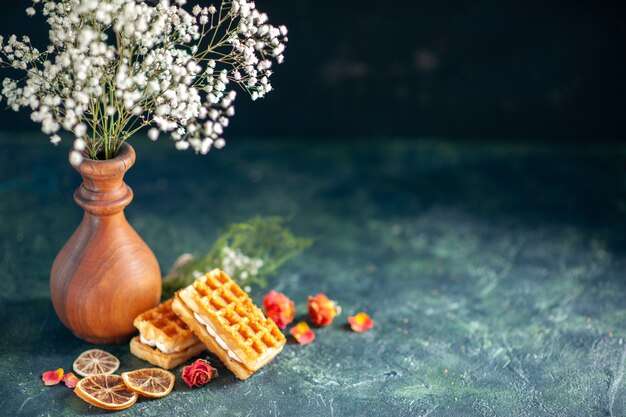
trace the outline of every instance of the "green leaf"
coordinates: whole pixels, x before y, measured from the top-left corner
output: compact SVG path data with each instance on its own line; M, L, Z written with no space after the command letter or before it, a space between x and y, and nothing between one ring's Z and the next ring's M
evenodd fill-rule
M300 254L313 243L313 239L294 236L290 230L285 227L285 219L277 216L269 217L263 217L257 216L244 223L238 223L230 225L225 233L219 237L210 250L203 258L191 260L173 269L166 277L163 283L163 295L164 299L171 297L177 290L192 283L198 276L215 268L225 269L225 260L228 265L227 254L228 248L238 254L241 259L261 260L262 264L259 268L243 268L247 274L236 268L232 271L226 271L232 274L231 278L243 286L252 285L267 286L267 278L277 272L287 261ZM255 273L256 269L256 274L249 273L250 269Z

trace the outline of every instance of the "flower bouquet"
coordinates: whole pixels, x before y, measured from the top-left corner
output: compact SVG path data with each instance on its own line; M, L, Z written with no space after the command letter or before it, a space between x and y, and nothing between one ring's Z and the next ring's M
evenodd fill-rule
M33 0L33 5L25 10L29 16L43 15L49 26L49 45L42 49L35 47L28 36L0 38L0 66L19 76L5 78L2 83L2 95L10 108L16 111L26 108L53 144L61 142L61 130L69 132L74 143L68 159L84 178L75 195L75 200L86 211L83 221L56 258L51 272L51 296L59 318L79 337L97 343L106 343L126 339L134 332L132 321L137 314L157 304L161 293L161 273L153 254L124 218L123 209L132 199L132 191L123 183L123 174L135 161L135 153L126 140L142 131L153 141L163 132L172 137L178 150L192 149L203 154L225 145L223 133L235 111L233 106L237 88L247 92L254 101L271 91L272 65L283 62L287 28L270 25L266 14L256 9L255 3L247 0L224 0L218 6L187 5L185 0Z

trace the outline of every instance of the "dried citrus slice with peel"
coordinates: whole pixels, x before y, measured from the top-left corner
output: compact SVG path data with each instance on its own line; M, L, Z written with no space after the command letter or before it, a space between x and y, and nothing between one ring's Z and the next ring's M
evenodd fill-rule
M157 368L146 368L128 372L122 373L122 377L124 382L128 388L142 396L153 398L160 398L170 393L174 386L175 382L175 376L170 372Z
M118 358L107 352L97 349L91 349L80 354L73 364L74 371L79 375L85 377L98 374L102 374L109 375L114 373L119 367L120 363Z
M137 393L129 389L125 384L122 377L118 375L108 375L100 374L87 377L79 381L75 388L74 392L82 399L90 404L103 409L112 410L121 410L129 407L135 403L138 397Z

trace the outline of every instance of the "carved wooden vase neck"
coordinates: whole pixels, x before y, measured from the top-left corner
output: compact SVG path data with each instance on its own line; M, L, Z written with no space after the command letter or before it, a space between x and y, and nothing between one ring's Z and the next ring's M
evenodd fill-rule
M123 181L124 174L135 162L135 152L130 145L124 144L117 158L104 161L84 160L77 169L84 180L73 195L76 203L86 211L81 223L54 261L51 273L51 295L55 310L63 323L79 338L94 343L114 343L126 340L136 332L132 322L138 314L156 305L161 297L161 275L158 263L152 252L126 220L123 210L132 200L133 192Z
M77 169L83 179L81 186L75 191L74 198L76 203L88 213L100 216L110 215L120 212L132 201L133 195L132 190L124 183L123 178L127 170L134 164L136 156L132 147L128 145L122 147L118 156L114 159L101 161L85 160Z

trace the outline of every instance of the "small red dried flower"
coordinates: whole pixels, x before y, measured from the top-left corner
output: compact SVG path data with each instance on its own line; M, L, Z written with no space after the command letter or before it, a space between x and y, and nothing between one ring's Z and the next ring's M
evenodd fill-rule
M58 369L54 371L50 371L43 373L42 377L42 381L43 381L45 385L50 386L59 384L63 378L64 372L63 368L58 368Z
M75 373L70 372L70 373L65 374L62 379L65 384L68 388L74 389L79 380L74 374Z
M352 330L359 333L366 331L370 329L374 326L374 322L369 316L369 315L363 312L359 312L356 316L352 316L348 317L348 321L350 325Z
M266 315L275 322L280 329L285 329L289 323L293 322L295 315L295 307L294 302L285 295L281 293L271 290L263 299L263 305Z
M209 382L212 378L217 376L217 370L211 366L209 362L202 359L197 359L192 365L183 367L182 376L184 381L190 388L202 386Z
M312 324L316 326L326 326L331 324L336 315L340 314L341 309L335 302L331 300L324 294L320 293L314 297L309 296L308 301L308 311Z
M290 329L290 333L295 339L298 343L303 345L311 343L315 338L315 333L310 328L306 322L301 322L296 325Z

